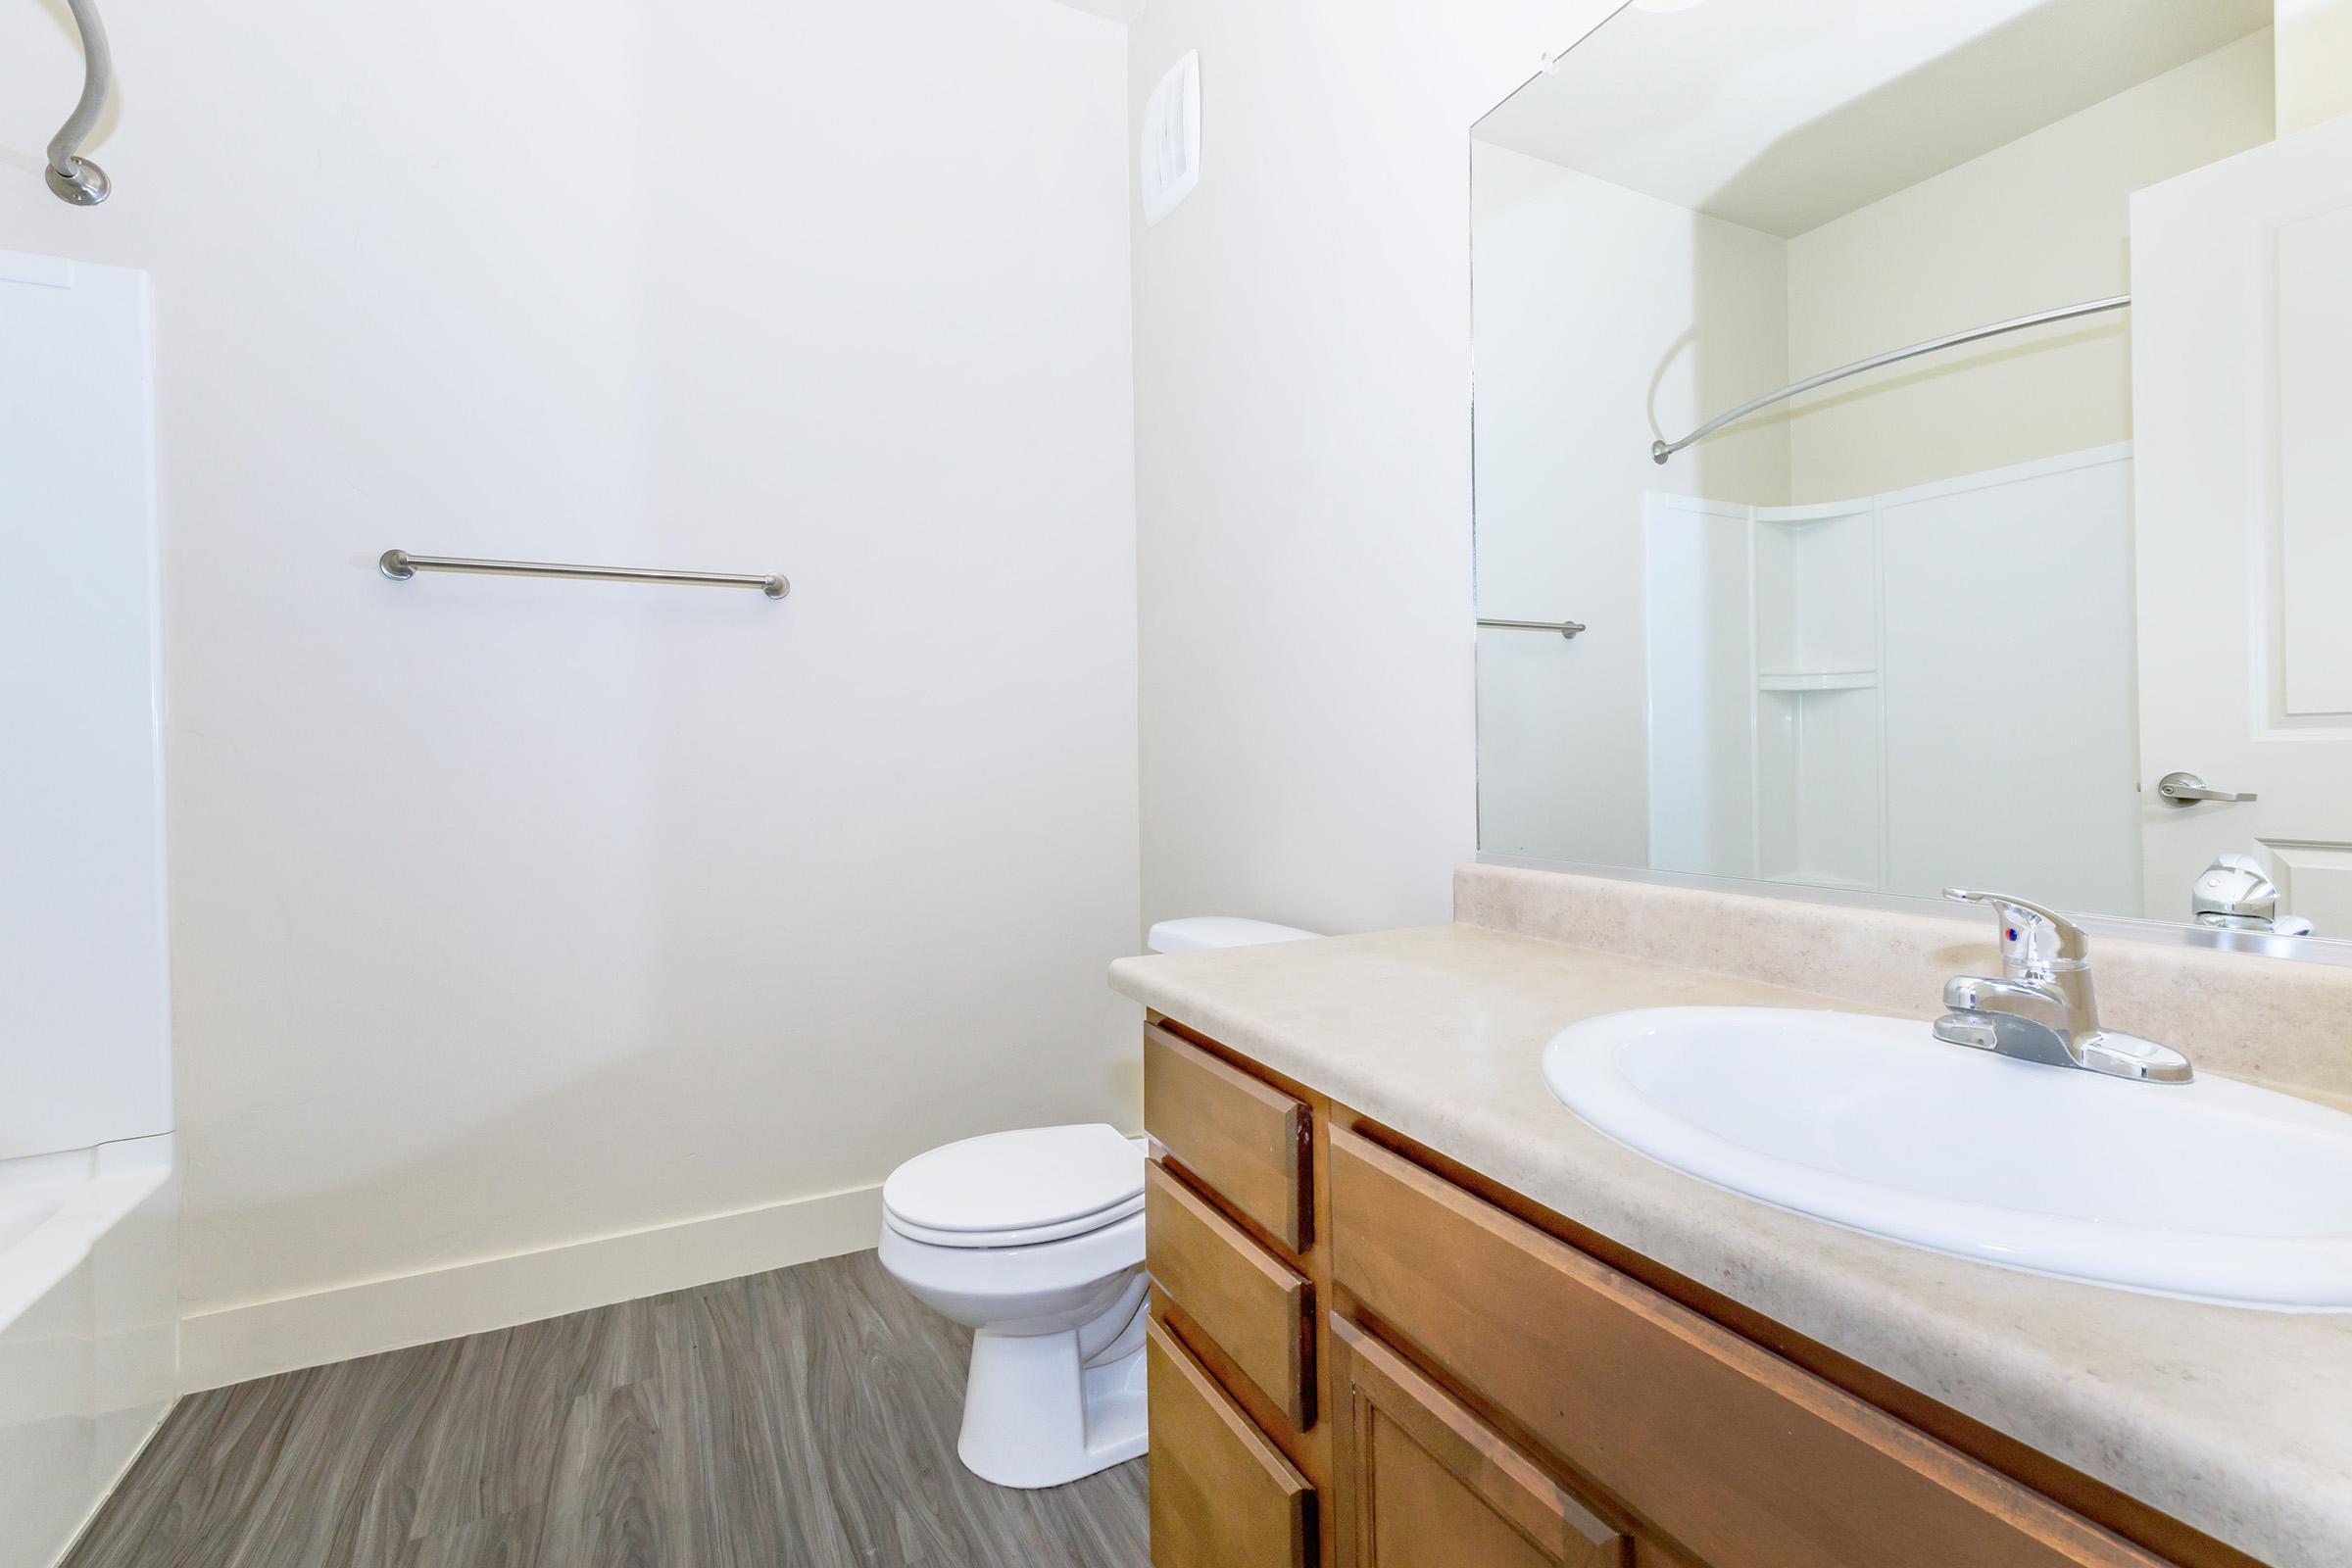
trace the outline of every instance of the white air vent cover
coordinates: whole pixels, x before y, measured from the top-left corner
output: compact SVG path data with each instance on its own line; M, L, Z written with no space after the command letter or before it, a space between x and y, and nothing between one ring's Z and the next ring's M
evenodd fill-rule
M1176 64L1154 89L1145 111L1141 151L1141 191L1147 224L1154 227L1180 205L1199 183L1200 156L1200 98L1199 54L1195 50Z

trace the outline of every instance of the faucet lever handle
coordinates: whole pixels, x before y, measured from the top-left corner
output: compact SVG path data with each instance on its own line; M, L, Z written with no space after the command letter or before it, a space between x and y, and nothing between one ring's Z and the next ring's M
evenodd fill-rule
M2088 936L2081 927L2044 906L2012 895L1946 887L1943 891L1945 899L1992 906L2004 921L2000 948L2005 969L2014 976L2044 966L2075 968L2086 966L2089 950Z

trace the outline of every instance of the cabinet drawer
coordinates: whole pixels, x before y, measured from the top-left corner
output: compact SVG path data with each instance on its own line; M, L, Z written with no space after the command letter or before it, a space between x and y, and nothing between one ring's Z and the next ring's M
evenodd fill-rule
M1278 1260L1154 1160L1147 1168L1147 1266L1153 1280L1299 1431L1312 1426L1312 1287L1307 1280Z
M1336 1126L1330 1133L1334 1279L1424 1358L1515 1421L1635 1517L1644 1539L1654 1530L1704 1563L1750 1568L2161 1568L2159 1561L2045 1498L1400 1157ZM1477 1281L1476 1290L1452 1291L1446 1281Z
M1596 1515L1470 1411L1376 1338L1337 1316L1331 1321L1349 1415L1339 1528L1341 1568L1629 1568L1635 1544L1631 1536Z
M1147 1026L1145 1048L1145 1108L1147 1129L1181 1166L1295 1253L1307 1245L1308 1183L1306 1177L1308 1115L1306 1105L1162 1028Z
M1305 1568L1313 1543L1315 1497L1310 1485L1227 1397L1194 1356L1156 1320L1148 1321L1151 1542L1152 1568Z

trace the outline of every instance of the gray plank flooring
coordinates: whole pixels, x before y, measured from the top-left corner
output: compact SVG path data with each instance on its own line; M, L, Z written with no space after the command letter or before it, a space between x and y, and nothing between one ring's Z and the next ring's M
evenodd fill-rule
M994 1489L966 1473L954 1456L969 1337L909 1299L869 1252L200 1394L184 1399L66 1563L66 1568L1144 1568L1149 1563L1145 1463L1139 1460L1068 1487L1033 1493Z

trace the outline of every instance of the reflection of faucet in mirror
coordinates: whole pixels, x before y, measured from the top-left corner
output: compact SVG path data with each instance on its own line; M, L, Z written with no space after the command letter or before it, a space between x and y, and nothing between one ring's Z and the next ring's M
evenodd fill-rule
M2192 911L2197 924L2213 929L2259 932L2283 936L2309 936L2315 932L2311 920L2280 913L2280 892L2256 858L2246 854L2224 853L2197 878L2192 890Z
M2087 934L2060 914L2032 902L2000 894L1945 889L1945 898L1991 906L2001 918L2002 979L1960 975L1946 982L1942 999L1949 1011L1933 1025L1936 1038L2026 1060L2151 1082L2182 1083L2193 1077L2189 1060L2177 1051L2142 1038L2100 1028L2089 967Z

